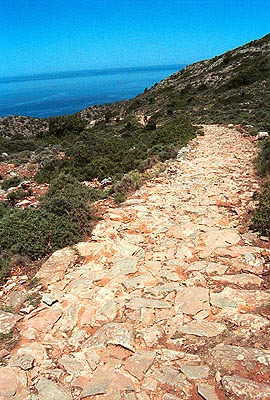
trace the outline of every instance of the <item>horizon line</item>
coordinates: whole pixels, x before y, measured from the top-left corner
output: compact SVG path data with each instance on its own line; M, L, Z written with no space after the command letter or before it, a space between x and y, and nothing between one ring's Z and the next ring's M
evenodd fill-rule
M182 63L176 64L160 64L140 66L128 67L99 68L89 69L85 69L56 71L35 73L29 73L17 75L12 75L0 77L0 83L11 83L14 81L19 81L36 80L49 78L52 79L60 79L65 77L65 75L68 77L73 74L73 77L79 76L83 76L83 74L93 73L100 74L108 72L120 72L121 70L132 71L141 71L147 69L159 69L161 68L168 69L166 68L173 69L174 67L179 68L184 67L189 64Z

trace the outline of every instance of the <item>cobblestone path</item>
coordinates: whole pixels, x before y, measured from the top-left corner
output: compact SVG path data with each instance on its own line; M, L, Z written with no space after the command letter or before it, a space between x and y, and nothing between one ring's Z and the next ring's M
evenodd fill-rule
M0 311L0 330L8 332L16 322L19 326L21 339L11 354L3 354L9 364L0 368L0 399L33 400L103 400L252 399L270 399L270 295L268 278L270 253L268 243L260 247L261 241L245 227L245 214L253 206L252 195L259 186L251 163L257 149L253 139L242 135L234 129L213 125L204 127L205 135L199 137L180 153L177 160L169 162L167 170L137 191L120 208L109 208L94 230L92 241L76 244L76 250L66 249L55 252L37 274L43 285L41 304L37 307L20 308L16 315ZM25 292L18 290L12 294L12 278L2 290L3 297L10 290L10 298L18 306ZM84 257L84 262L78 262L78 253Z

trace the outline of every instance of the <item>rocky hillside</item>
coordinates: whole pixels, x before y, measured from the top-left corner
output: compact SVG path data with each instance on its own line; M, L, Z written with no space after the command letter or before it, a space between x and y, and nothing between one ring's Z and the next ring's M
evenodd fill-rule
M17 135L22 135L26 137L30 137L38 134L43 131L44 133L48 131L48 124L47 120L43 119L27 117L19 116L9 116L0 118L0 137L5 138L12 138Z
M250 123L257 123L266 129L270 126L270 34L262 38L208 60L198 62L189 66L157 84L145 93L128 103L127 112L142 112L153 115L158 111L158 115L168 115L186 112L191 116L194 121L201 123L221 122Z

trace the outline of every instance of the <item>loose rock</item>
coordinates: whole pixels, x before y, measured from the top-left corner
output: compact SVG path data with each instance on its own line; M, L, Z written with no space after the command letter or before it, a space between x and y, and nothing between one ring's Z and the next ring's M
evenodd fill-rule
M253 400L270 399L270 386L265 384L259 383L237 376L224 376L221 381L222 384L225 389L226 393L231 396L237 396L238 398L242 398L248 400Z

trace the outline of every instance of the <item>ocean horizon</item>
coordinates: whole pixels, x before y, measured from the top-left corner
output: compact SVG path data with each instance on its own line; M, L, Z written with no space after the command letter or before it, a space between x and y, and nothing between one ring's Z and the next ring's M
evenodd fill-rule
M102 69L47 73L17 76L5 77L0 78L0 116L3 117L10 115L26 116L44 118L75 113L83 109L88 107L130 99L143 92L145 88L149 88L155 84L184 68L185 64L178 64L176 65L168 65L122 68Z

